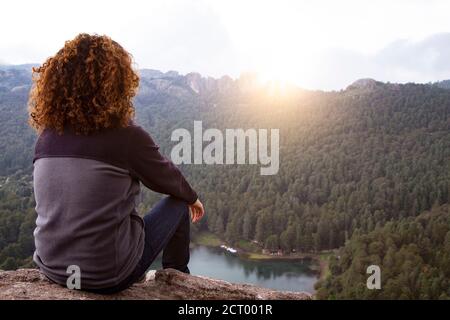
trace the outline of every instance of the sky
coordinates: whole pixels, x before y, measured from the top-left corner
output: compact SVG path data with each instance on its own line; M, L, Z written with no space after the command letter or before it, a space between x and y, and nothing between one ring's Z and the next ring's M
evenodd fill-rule
M0 64L41 63L54 54L64 45L64 41L71 39L81 32L105 34L122 44L133 56L137 67L156 69L164 71L175 70L181 73L198 72L205 76L220 77L226 74L235 78L244 72L256 72L262 79L292 83L308 89L340 90L359 78L373 78L380 81L401 82L426 82L450 79L450 0L333 0L296 1L280 0L269 1L259 0L86 0L68 1L46 0L33 1L15 0L0 3Z

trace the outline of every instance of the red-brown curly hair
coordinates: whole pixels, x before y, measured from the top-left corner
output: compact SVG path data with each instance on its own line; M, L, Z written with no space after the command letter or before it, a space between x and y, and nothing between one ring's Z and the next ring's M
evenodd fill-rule
M33 84L29 100L29 124L39 132L47 128L53 129L62 134L65 127L70 126L77 134L89 134L107 128L127 127L134 114L132 100L138 90L139 78L132 66L132 57L123 47L107 36L91 35L83 33L78 35L72 40L66 41L64 46L55 56L48 58L42 66L33 69Z

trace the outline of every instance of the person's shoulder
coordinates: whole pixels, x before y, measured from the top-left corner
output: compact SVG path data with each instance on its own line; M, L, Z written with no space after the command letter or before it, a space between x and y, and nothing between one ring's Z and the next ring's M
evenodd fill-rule
M137 124L133 122L129 122L131 123L124 129L128 132L130 140L131 145L137 145L141 143L153 145L157 146L150 134L144 128Z
M62 135L57 132L56 130L49 128L44 128L43 130L39 132L35 141L35 153L39 152L43 149L47 148L52 145L59 143L62 139L61 138Z
M125 126L125 130L131 133L144 133L146 132L141 126L134 122L130 122L126 128Z
M148 137L149 135L147 131L139 125L133 122L130 122L128 126L123 129L127 132L127 134L133 139L144 139Z

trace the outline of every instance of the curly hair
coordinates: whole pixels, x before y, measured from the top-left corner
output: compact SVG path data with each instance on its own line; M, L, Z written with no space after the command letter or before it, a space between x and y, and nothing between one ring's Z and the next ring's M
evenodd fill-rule
M107 36L92 35L81 33L72 40L66 41L64 47L57 52L54 56L47 59L43 65L33 69L33 86L30 92L29 103L29 124L39 132L47 128L54 129L61 134L66 126L70 126L77 134L88 134L108 128L126 127L134 116L134 109L132 100L136 93L139 85L139 77L132 66L132 56L120 45Z

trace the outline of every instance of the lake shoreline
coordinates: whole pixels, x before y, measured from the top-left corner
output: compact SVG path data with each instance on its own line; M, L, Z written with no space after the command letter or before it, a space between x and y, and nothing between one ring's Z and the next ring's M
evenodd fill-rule
M279 255L262 253L243 248L240 246L233 246L233 248L237 249L237 255L242 258L250 260L277 260L281 261L294 260L300 260L311 259L314 263L315 268L310 268L315 271L319 274L317 281L325 279L329 274L329 258L333 253L333 251L325 251L317 253L295 253ZM210 232L202 231L195 235L191 241L193 245L199 245L209 247L220 248L221 245L226 245L226 242L222 240L216 235Z

